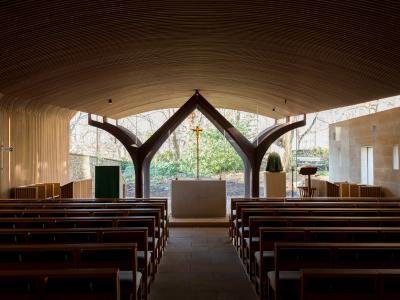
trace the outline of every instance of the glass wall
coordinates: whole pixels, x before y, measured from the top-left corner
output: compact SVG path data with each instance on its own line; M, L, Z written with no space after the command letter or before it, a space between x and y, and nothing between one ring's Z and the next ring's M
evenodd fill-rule
M226 140L223 133L219 132L200 112L196 111L189 116L175 131L168 134L168 138L153 158L151 165L151 195L167 197L169 193L169 180L176 178L196 178L196 136L192 129L199 125L203 130L200 134L200 178L223 179L227 181L227 197L244 196L244 168L243 163L238 155ZM316 175L324 179L329 179L329 124L372 113L400 106L399 96L337 109L308 114L305 126L287 133L274 142L265 156L260 170L265 171L267 155L272 151L280 154L286 175L286 188L288 196L298 196L297 187L305 185L303 176L298 175L299 168L305 165L311 165L319 167ZM86 113L78 112L71 121L70 128L70 176L72 180L76 180L90 177L93 173L93 166L97 164L120 164L126 185L127 196L134 196L134 169L130 158L124 147L113 137L107 133L94 127L88 126ZM136 135L140 141L144 142L163 124L175 113L177 109L173 108L148 112L113 121L127 128ZM266 128L285 121L268 118L257 114L227 109L217 109L222 114L252 142L257 143L257 136ZM260 176L260 196L264 195L262 176ZM292 119L300 119L304 116L298 116Z

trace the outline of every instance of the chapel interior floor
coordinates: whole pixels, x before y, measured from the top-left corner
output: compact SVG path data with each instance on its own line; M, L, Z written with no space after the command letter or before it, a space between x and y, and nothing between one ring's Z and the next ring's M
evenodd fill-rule
M171 216L169 218L169 223L170 227L228 227L229 225L229 216L222 217L206 218L175 218Z
M188 299L193 300L201 299L212 300L255 300L257 297L237 254L228 237L228 228L170 228L170 235L167 247L154 282L151 288L150 300Z

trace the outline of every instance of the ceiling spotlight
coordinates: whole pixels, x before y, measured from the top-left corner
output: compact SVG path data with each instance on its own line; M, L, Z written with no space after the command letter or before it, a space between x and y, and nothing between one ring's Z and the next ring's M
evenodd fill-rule
M111 104L113 103L111 97L109 100L108 98L108 103Z
M195 89L195 94L198 95L199 95L199 90L197 89Z
M284 99L284 103L287 104L287 99Z
M274 111L275 113L276 109L274 106L272 110L273 111Z

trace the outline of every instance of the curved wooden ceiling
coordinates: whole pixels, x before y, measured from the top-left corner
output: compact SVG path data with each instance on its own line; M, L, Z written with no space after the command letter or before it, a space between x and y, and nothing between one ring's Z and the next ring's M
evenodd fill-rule
M140 112L159 108L179 106L191 96L196 87L212 103L217 106L257 112L271 116L293 115L363 102L369 100L400 94L400 2L396 0L353 0L227 1L176 1L140 1L37 0L33 1L1 1L0 8L0 92L6 99L35 101L117 118ZM113 104L109 105L107 98L113 98Z

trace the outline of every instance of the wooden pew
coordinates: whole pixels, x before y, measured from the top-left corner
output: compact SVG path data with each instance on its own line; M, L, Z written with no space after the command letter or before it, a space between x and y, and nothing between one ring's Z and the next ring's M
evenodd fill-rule
M240 234L248 229L249 224L248 223L250 216L382 216L400 216L400 207L390 208L359 208L315 207L317 208L311 207L301 208L297 207L291 208L286 207L282 208L270 207L257 207L259 208L251 207L245 207L240 210L241 217L237 232Z
M238 244L240 256L243 257L246 239L249 233L249 217L252 216L280 216L278 215L287 216L400 216L400 208L333 208L329 207L305 208L274 208L267 207L255 208L246 208L248 207L240 209L241 217L241 221L237 231L238 237L235 238L241 240Z
M250 216L249 221L250 229L249 233L253 243L247 242L255 249L260 238L259 228L264 227L335 227L396 227L400 226L400 217L347 217L305 216L301 217L297 216L273 216L269 217L261 216Z
M273 270L274 248L274 243L279 242L305 242L314 243L329 242L333 241L338 242L389 243L400 243L400 227L261 227L259 231L259 238L257 243L253 241L250 245L249 256L249 265L251 274L253 274L252 270L254 270L256 287L261 289L266 277L267 272Z
M245 201L236 203L235 211L235 215L232 219L234 224L236 219L241 220L241 210L247 208L273 208L277 209L281 208L292 209L315 209L319 208L321 209L325 208L350 209L369 209L374 208L379 209L390 208L400 208L400 202L340 202L293 202L277 203L265 201L253 202L243 202Z
M152 264L155 272L157 269L157 265L160 261L161 257L160 250L160 244L156 235L156 223L154 217L129 216L125 217L82 217L70 218L66 217L60 218L0 218L0 229L19 229L41 229L46 228L50 229L57 228L104 228L111 227L109 228L118 227L146 227L148 230L148 249L153 253L152 258Z
M160 209L161 219L161 227L162 245L165 249L169 231L168 224L169 222L166 203L163 201L151 201L149 202L141 202L121 203L117 202L103 203L88 203L90 202L82 203L35 203L0 203L0 215L6 216L6 214L13 214L14 210L19 210L23 210L25 215L34 214L41 212L41 215L47 214L51 214L54 209L53 217L54 215L62 216L63 215L62 211L67 211L71 209L80 209L80 211L73 212L75 216L79 214L83 216L89 213L84 210L107 209L113 209L124 210L146 208L155 208ZM19 215L17 211L13 215L18 216L23 213L21 212ZM108 214L105 210L102 214ZM56 212L55 210L60 210L60 212ZM95 211L92 215L96 215ZM110 215L113 214L111 210ZM121 212L120 214L125 214Z
M99 208L85 209L76 209L72 208L70 209L0 209L0 217L41 217L72 216L70 217L79 216L111 216L115 215L122 216L138 215L147 216L154 216L161 220L161 212L159 208L129 208L103 209Z
M157 265L155 261L155 254L152 250L150 253L147 250L147 234L146 238L143 242L143 247L145 244L145 250L137 253L139 258L139 253L143 252L143 258L142 256L143 263L142 268L143 266L143 279L146 285L145 296L147 299L147 296L150 291L150 285L155 275ZM104 242L114 242L112 243L121 242L134 242L137 240L135 231L130 230L126 231L122 231L121 228L115 229L106 230L102 232L102 236L101 241ZM152 276L148 276L149 273Z
M160 261L160 250L155 228L156 224L154 217L129 216L127 217L84 217L68 218L69 217L58 218L0 218L0 229L40 229L52 229L59 228L63 229L70 228L101 228L130 227L146 227L148 230L148 249L153 253L152 258L152 264L155 272L157 269L157 265Z
M236 219L236 207L238 203L244 203L253 202L264 201L270 203L283 203L285 202L285 198L238 198L231 198L230 202L230 206L229 225L230 223L229 230L229 235L232 239L233 235L234 227L234 223Z
M368 202L372 204L376 203L387 204L393 203L399 205L400 201L400 198L382 198L360 197L349 197L345 198L331 197L316 197L312 198L231 198L231 212L230 217L235 220L236 212L236 206L241 204L252 203L265 203L270 205L268 206L283 206L296 205L305 206L306 204L319 203L319 204L326 203L342 205L347 203L351 203L351 205L364 204Z
M375 300L379 299L390 300L395 300L400 299L400 270L398 269L306 269L301 271L301 300L317 300L321 299L328 300Z
M30 199L4 199L0 200L0 209L5 208L15 208L19 207L26 208L40 207L45 208L55 208L62 207L66 205L70 205L74 207L76 205L88 208L102 207L103 208L111 208L115 205L121 208L127 208L131 205L134 207L140 207L155 206L164 207L164 210L161 210L162 221L163 228L166 232L166 238L168 238L169 234L168 200L163 198L125 198L121 199L51 199L53 200L43 199L39 201L33 201Z
M302 269L317 268L374 269L372 268L387 269L400 268L400 243L387 244L379 243L281 243L277 242L274 250L275 258L275 266L273 271L268 272L268 291L269 299L288 299L294 300L301 298L299 293L301 272Z
M2 299L13 300L52 300L56 299L65 300L120 300L120 287L119 270L116 268L97 268L95 269L63 269L59 270L49 269L25 270L12 270L0 271L0 294Z
M236 225L240 226L241 220L240 216L242 208L271 207L283 207L299 207L303 208L307 207L314 208L321 207L354 208L366 208L370 207L383 208L391 208L400 207L400 201L386 201L382 202L364 201L357 201L353 202L347 201L337 201L333 202L321 201L322 202L312 201L271 201L263 199L256 201L241 199L235 199L238 201L232 201L231 211L230 222L230 228L229 232L232 239L237 232Z
M249 216L262 215L272 215L280 216L278 215L289 216L319 216L368 216L400 216L400 207L389 207L391 208L383 207L375 207L357 208L349 207L345 208L341 207L265 207L243 206L238 212L240 215L240 222L238 222L238 230L236 231L240 233L240 227L248 227L248 220Z
M154 252L148 250L148 227L124 227L122 228L61 228L31 229L0 229L0 245L13 244L71 244L119 242L125 242L136 243L137 247L138 267L143 275L143 281L147 283L147 290L149 289L151 281L155 274L152 272L156 270L155 263Z
M310 206L314 207L323 206L352 207L369 207L380 206L378 207L387 206L400 206L400 198L383 198L388 200L383 201L378 198L349 198L345 201L338 201L337 199L327 198L314 198L296 199L294 198L283 201L279 201L275 199L271 200L265 198L261 198L257 200L249 199L234 199L230 202L232 203L231 210L231 216L236 217L236 207L241 205L254 204L258 204L270 207L305 207Z
M104 206L113 205L125 205L126 209L121 208L117 209L65 209L61 207L58 209L47 209L43 208L42 203L30 202L28 203L35 209L24 208L23 210L21 206L19 210L1 209L0 207L0 214L7 215L13 214L16 218L19 215L27 215L33 217L42 217L48 215L58 216L81 215L111 215L109 216L118 215L146 215L151 209L137 209L135 208L151 207L153 213L155 212L155 208L166 215L166 210L163 201L156 201L150 203L144 202L122 203L88 203L85 205L100 205ZM166 232L162 227L160 231L157 227L156 233L161 235L161 239L150 236L152 242L159 240L162 242L166 240ZM66 205L63 203L52 203L50 202L46 205ZM17 204L9 203L5 204L1 202L0 206L4 205L8 206ZM63 221L63 224L70 227L67 223ZM156 220L161 224L163 220ZM97 224L97 226L106 226L102 224ZM75 223L73 226L82 226ZM19 203L19 205L27 205L24 203ZM17 226L21 226L21 222L19 222ZM68 204L76 205L76 203L70 203ZM163 224L166 224L165 219ZM39 204L39 210L37 208ZM111 226L108 223L107 226ZM157 218L158 214L156 214Z
M335 216L330 217L324 216L249 216L249 235L246 239L245 246L250 245L250 238L254 246L254 243L259 241L260 234L259 229L262 227L333 227L395 227L400 226L400 217L367 217L359 216L361 217Z
M0 270L4 271L9 270L18 270L53 269L57 270L75 268L81 269L96 268L120 268L120 273L121 293L124 299L140 299L142 291L141 287L142 283L141 273L137 272L137 259L136 244L132 243L98 243L94 244L52 244L30 245L0 245Z
M123 217L132 216L155 216L156 228L155 232L158 251L161 257L162 251L165 247L167 238L167 230L165 230L161 216L161 212L159 208L134 208L132 209L58 209L20 210L0 210L0 224L2 220L8 220L11 216L19 219L28 218L69 218L71 219L77 217L96 217L96 216L113 217L122 216L118 218L123 221Z
M285 200L286 202L297 201L315 201L320 202L324 201L329 202L335 201L340 202L345 202L349 201L352 202L357 201L361 201L368 202L366 201L375 202L399 202L400 198L398 197L315 197L311 198L286 198Z
M47 199L43 199L37 200L26 198L22 198L20 199L0 199L0 204L29 204L29 203L33 204L37 203L42 204L63 204L72 203L70 204L79 203L84 203L88 204L93 203L118 203L122 204L127 203L125 204L134 203L164 203L168 212L168 198L85 198L81 199L69 198Z

